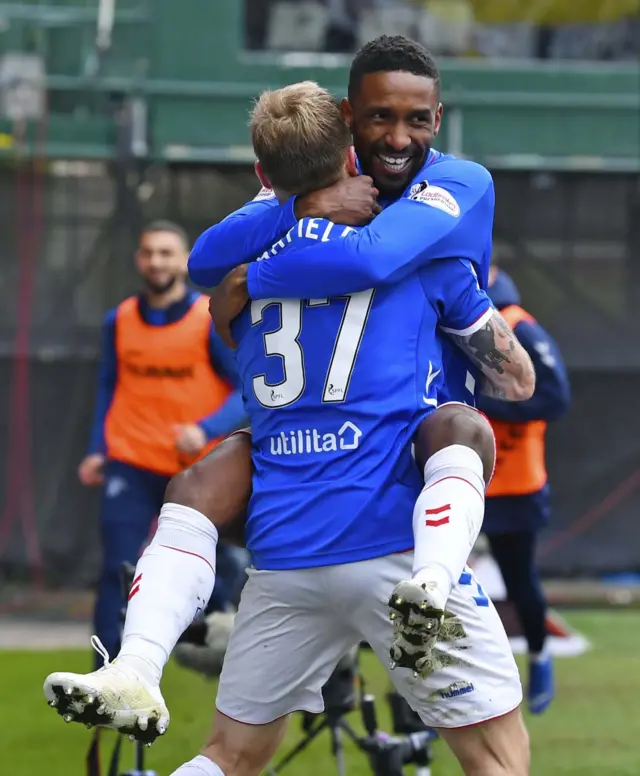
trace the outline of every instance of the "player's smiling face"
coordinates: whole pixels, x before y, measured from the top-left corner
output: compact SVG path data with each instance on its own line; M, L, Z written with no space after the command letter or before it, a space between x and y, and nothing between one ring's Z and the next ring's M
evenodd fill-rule
M423 165L433 141L439 130L442 116L442 106L439 102L437 85L432 79L400 71L372 73L365 75L352 102L343 104L343 110L352 130L355 149L363 172L373 178L376 186L384 196L399 196Z

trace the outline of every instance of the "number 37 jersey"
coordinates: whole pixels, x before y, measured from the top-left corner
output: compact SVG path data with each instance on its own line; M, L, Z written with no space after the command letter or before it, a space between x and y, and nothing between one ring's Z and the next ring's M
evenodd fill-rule
M420 422L436 408L442 382L442 330L473 332L494 312L469 263L455 258L433 262L397 284L332 299L252 301L234 323L239 371L252 430L254 474L246 528L247 546L257 569L290 569L354 562L409 549L413 546L412 511L423 481L411 454L412 439ZM339 242L352 229L321 219L304 219L262 258L277 262L279 253L300 250L316 240Z

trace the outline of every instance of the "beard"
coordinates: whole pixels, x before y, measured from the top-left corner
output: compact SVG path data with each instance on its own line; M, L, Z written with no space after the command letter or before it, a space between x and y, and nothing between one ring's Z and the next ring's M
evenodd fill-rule
M176 274L167 280L161 283L162 282L155 281L147 277L143 277L143 281L147 291L153 294L164 294L173 288L180 278Z

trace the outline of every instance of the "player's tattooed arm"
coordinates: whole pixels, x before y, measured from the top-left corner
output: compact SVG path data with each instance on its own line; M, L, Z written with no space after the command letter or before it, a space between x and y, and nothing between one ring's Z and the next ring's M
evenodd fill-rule
M463 336L456 334L450 334L456 343L481 370L485 378L482 393L488 396L509 401L523 401L532 397L535 387L535 372L531 359L499 312L495 311L491 318L479 329L471 334Z

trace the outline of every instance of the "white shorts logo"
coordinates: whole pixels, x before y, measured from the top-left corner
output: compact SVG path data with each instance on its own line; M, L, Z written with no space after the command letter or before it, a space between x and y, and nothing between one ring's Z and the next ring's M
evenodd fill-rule
M430 186L426 181L421 184L417 184L413 186L410 192L410 199L426 204L441 210L456 218L460 216L460 207L456 199L449 192L442 188L437 186Z
M269 437L269 451L273 456L287 455L318 454L336 452L340 450L353 450L358 449L362 433L356 425L347 420L340 428L337 433L319 433L317 429L293 430L286 432L281 432L276 436Z
M465 681L459 681L453 683L447 687L437 691L437 694L444 699L450 699L455 698L474 692L475 688L472 683Z

